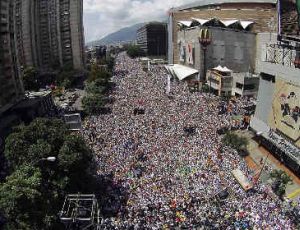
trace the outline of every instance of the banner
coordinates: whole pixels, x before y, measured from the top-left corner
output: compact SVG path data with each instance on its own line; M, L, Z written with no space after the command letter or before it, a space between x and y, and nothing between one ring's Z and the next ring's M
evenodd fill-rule
M183 43L181 41L180 46L180 56L179 60L182 62L186 61L185 60L185 55L186 57L185 52L185 47Z
M285 135L291 139L295 141L299 141L300 137L300 86L289 82L278 79L276 80L274 97L273 98L272 107L273 111L270 115L270 120L271 124L274 124L275 128L281 131Z
M166 92L168 95L170 92L170 81L171 77L168 73L167 79L167 83Z
M193 48L192 44L188 44L186 48L187 50L187 63L193 65L194 64L193 59Z

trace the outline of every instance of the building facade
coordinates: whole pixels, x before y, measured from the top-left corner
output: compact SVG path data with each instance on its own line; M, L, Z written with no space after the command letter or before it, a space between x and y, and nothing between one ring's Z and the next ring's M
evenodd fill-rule
M154 23L149 23L137 30L137 43L145 52L148 56L166 56L167 54L167 25L168 24L164 23L152 22Z
M21 66L34 66L42 72L47 72L67 65L79 70L84 69L84 43L82 14L83 10L83 5L82 0L41 0L37 1L31 0L11 0L13 3L15 12L16 12L14 19L16 24L15 29L16 39L15 41L18 48L18 54Z
M222 1L212 0L202 0L194 3L175 8L170 9L169 14L168 26L169 46L168 55L169 63L172 64L179 63L177 58L179 54L178 40L178 32L181 28L177 25L179 21L192 21L192 19L199 19L206 20L214 18L218 18L220 20L236 20L253 21L254 23L249 30L252 32L266 32L270 31L277 32L277 8L275 0L269 0L265 1L259 0L226 0Z
M24 91L22 81L22 76L23 70L27 67L34 67L41 73L47 73L65 66L71 67L77 70L83 70L85 65L83 23L83 5L82 0L1 0L0 3L0 98L0 113L6 110L24 97Z
M200 30L201 30L202 26L189 28L178 31L177 38L176 49L179 50L177 56L174 56L174 62L199 70L201 80L204 80L206 77L203 71L204 69L204 64L206 64L206 69L211 69L219 65L224 66L236 72L246 72L250 70L253 71L255 67L255 59L256 55L254 49L256 42L255 34L247 31L239 31L228 28L208 27L211 34L211 42L204 50L198 39Z
M259 83L259 79L258 75L254 75L250 73L238 73L230 71L220 71L215 69L207 70L207 84L209 88L209 91L219 96L236 96L238 97L243 96L256 97L257 95Z
M20 71L17 52L17 48L14 40L15 36L17 36L14 32L14 16L16 13L14 10L14 6L10 0L1 0L0 3L0 61L0 114L14 105L14 104L22 99L24 95L24 91L21 78L20 77Z

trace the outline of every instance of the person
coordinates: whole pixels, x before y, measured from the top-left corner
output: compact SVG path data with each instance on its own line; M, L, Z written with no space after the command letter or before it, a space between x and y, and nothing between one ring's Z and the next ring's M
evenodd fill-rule
M173 80L171 84L172 101L165 92L165 87L167 83L167 73L163 66L153 66L150 76L144 72L138 60L129 58L124 52L117 56L112 80L116 83L116 89L111 96L115 99L115 103L111 105L112 114L108 114L88 117L83 124L82 134L93 150L98 166L98 175L105 178L107 186L101 192L101 200L100 205L102 213L101 229L193 229L201 227L220 229L233 229L235 225L240 227L262 229L266 229L268 225L275 229L292 229L294 225L285 213L281 212L281 201L271 196L263 199L264 185L256 184L256 192L244 192L231 175L231 171L237 167L250 177L254 173L238 155L235 150L227 146L222 146L222 154L220 153L221 139L215 131L228 125L231 114L218 114L218 106L221 100L216 96L210 96L201 92L190 93L186 83ZM230 188L230 195L222 205L218 204L217 194L226 188ZM139 102L142 98L145 114L134 115L133 110L139 107ZM195 127L193 135L185 135L184 127Z

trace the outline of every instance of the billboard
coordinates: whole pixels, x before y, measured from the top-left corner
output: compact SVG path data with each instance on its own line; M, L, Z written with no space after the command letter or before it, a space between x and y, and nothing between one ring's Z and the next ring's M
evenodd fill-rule
M300 0L280 0L278 5L279 9L279 14L280 18L279 23L279 34L285 36L292 36L300 38Z
M270 117L271 121L269 122L273 123L273 127L274 127L292 140L298 145L300 141L300 86L295 84L278 79L275 84L275 90L273 98L272 107L272 113Z

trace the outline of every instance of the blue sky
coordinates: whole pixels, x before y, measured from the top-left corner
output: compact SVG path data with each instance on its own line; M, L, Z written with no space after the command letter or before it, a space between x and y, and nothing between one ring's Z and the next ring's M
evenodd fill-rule
M85 41L87 42L99 39L103 37L108 34L118 30L124 27L132 25L138 23L148 21L159 20L163 20L167 18L167 13L169 8L179 6L188 3L196 1L194 0L83 0L84 10L84 19Z

